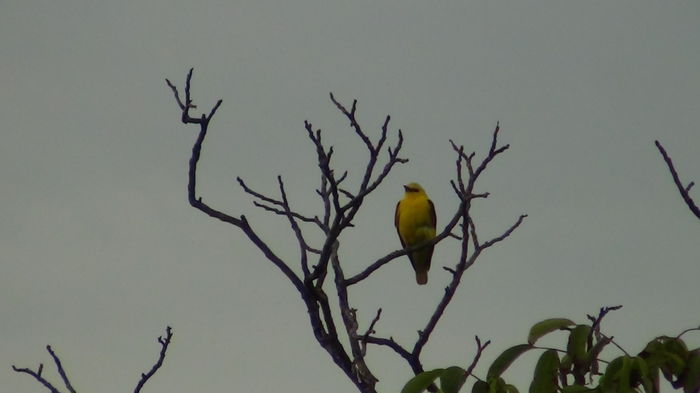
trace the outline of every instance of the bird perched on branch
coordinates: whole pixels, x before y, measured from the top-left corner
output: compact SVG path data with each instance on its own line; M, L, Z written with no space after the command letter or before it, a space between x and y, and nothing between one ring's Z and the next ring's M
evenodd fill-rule
M403 247L408 248L432 240L436 235L436 217L434 205L422 187L417 183L411 183L404 186L405 191L404 198L397 203L395 214L395 225ZM425 285L428 280L428 271L430 267L434 245L430 245L407 254L416 273L416 280L419 285Z

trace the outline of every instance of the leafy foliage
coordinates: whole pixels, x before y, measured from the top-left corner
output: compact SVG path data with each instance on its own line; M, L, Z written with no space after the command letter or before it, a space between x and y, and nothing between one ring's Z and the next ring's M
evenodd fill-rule
M662 336L652 339L638 355L630 355L618 346L623 354L609 361L600 358L603 349L615 341L600 331L600 322L606 313L619 307L603 308L597 318L589 316L592 324L577 324L566 318L554 318L541 321L531 327L526 344L518 344L503 351L490 365L485 379L481 379L457 366L427 371L416 376L407 383L401 393L419 393L424 391L440 378L440 393L457 393L470 375L476 379L471 388L471 393L519 393L515 386L507 383L503 376L507 369L525 352L537 350L542 352L537 362L529 388L529 393L659 393L660 377L664 378L675 389L687 393L700 393L700 348L689 349L681 337L687 332L700 331L700 327L687 330L676 336ZM569 331L565 349L539 347L535 343L547 334L561 330Z

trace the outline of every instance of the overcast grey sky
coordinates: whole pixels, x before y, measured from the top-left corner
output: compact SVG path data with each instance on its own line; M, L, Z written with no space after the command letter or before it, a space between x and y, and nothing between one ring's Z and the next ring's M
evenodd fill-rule
M196 131L180 124L177 106L164 82L165 76L182 86L188 67L195 67L193 86L196 103L207 110L221 97L224 102L213 122L202 159L199 190L207 202L234 215L245 213L281 255L297 253L286 221L256 210L234 181L239 175L259 191L275 193L277 173L286 178L292 203L302 212L317 213L315 154L302 129L305 118L324 129L326 140L336 145L338 165L357 177L366 152L327 97L330 90L344 103L359 98L359 118L366 130L377 131L388 113L393 131L402 128L409 163L397 169L357 217L357 227L342 240L346 272L353 273L400 246L393 227L393 210L406 182L420 181L435 203L440 224L457 203L448 182L455 175L449 139L482 153L498 120L510 150L495 162L477 189L492 195L474 208L482 238L498 234L524 212L530 217L508 241L486 253L466 275L462 287L424 352L425 368L469 363L473 355L473 335L494 340L477 371L482 372L502 349L524 341L529 326L545 317L562 316L582 321L601 306L624 304L603 326L633 353L652 336L677 333L700 322L697 294L700 224L682 202L652 141L661 139L685 180L700 180L700 4L696 1L645 1L353 0L164 1L4 1L0 13L0 174L3 202L0 209L0 391L29 393L46 391L39 384L9 368L51 363L43 346L53 344L80 392L131 392L140 374L153 364L159 349L154 339L170 324L176 334L164 367L143 390L150 392L351 392L355 389L313 339L304 307L295 290L238 231L187 206L185 170ZM385 309L377 333L409 344L436 304L449 277L440 267L455 261L456 245L445 243L436 249L429 286L416 287L407 259L396 260L350 292L362 323L368 323L379 305ZM385 348L371 348L368 362L380 378L379 391L394 392L411 376L409 368ZM535 357L505 375L525 389ZM692 345L700 345L698 334L687 338Z

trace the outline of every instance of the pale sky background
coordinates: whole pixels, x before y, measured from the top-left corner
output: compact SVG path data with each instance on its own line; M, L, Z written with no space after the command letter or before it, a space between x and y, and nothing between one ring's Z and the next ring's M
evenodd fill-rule
M530 217L508 241L484 254L465 276L463 285L423 354L425 368L469 364L474 353L473 335L494 341L477 370L480 374L504 348L523 342L530 326L543 318L561 316L583 322L601 306L623 304L625 308L610 315L603 328L634 354L653 336L676 333L700 323L698 296L700 223L683 204L652 141L659 138L671 154L685 182L700 178L700 3L696 1L643 1L355 0L163 1L1 1L0 15L0 176L3 202L0 211L0 392L45 392L34 379L12 372L10 366L52 368L45 344L54 346L80 392L129 392L158 356L156 337L172 324L175 336L165 364L143 392L354 392L354 387L313 339L304 305L291 285L237 230L190 208L186 199L186 168L196 130L179 124L179 110L164 80L166 76L182 87L187 70L195 66L193 86L196 103L207 110L221 97L224 102L211 126L200 169L200 194L211 204L234 215L245 213L278 253L294 260L297 253L286 220L256 210L234 180L239 175L260 192L276 193L276 174L284 175L295 208L318 215L316 154L306 138L302 122L308 118L336 146L338 167L349 169L355 185L367 153L327 97L330 91L348 105L357 97L359 120L374 137L386 114L391 114L392 139L400 127L406 138L403 156L409 158L366 203L354 229L341 238L346 274L352 274L400 245L393 227L393 210L406 182L422 182L435 203L441 226L457 204L448 182L455 174L449 138L483 154L497 120L511 149L491 166L477 191L492 193L474 207L482 239L498 234L524 212ZM440 267L455 262L455 241L437 247L428 287L417 287L406 257L396 261L350 291L364 329L380 305L384 310L377 332L410 346L436 304L449 277ZM379 391L396 393L411 374L405 363L386 348L371 347L368 362L380 379ZM530 355L505 375L525 392L536 355ZM700 333L687 336L689 345L700 346Z

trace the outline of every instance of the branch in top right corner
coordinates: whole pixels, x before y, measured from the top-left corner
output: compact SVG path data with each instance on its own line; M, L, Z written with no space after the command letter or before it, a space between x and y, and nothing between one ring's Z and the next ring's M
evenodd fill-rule
M682 198L693 214L700 220L700 210L692 198L689 194L690 189L694 186L694 182L690 182L687 186L684 186L676 170L670 157L664 148L657 139L655 144L661 154L669 169L669 170Z

